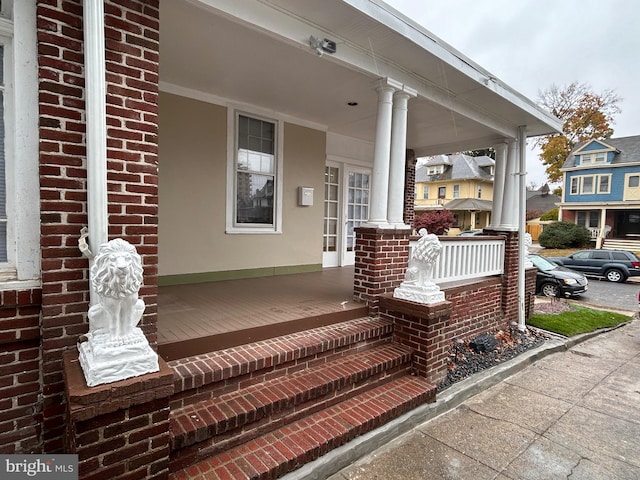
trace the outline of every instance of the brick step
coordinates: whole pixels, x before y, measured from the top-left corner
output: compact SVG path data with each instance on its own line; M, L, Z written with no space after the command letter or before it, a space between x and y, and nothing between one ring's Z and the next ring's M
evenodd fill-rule
M276 428L352 396L372 388L377 384L405 375L409 372L412 353L411 349L397 344L389 343L333 360L333 361L260 383L179 409L173 410L170 417L171 433L172 465L184 466L255 437L267 428Z
M231 348L167 362L174 372L174 394L171 400L171 408L175 409L216 397L248 385L261 382L326 362L338 357L347 355L355 350L368 348L377 343L389 343L393 328L392 321L370 317L363 317L357 319Z
M205 459L196 464L170 474L170 480L219 479L273 479L292 471L363 434L372 430L422 404L435 402L436 387L417 377L406 375L400 378L382 385L270 432L241 445Z

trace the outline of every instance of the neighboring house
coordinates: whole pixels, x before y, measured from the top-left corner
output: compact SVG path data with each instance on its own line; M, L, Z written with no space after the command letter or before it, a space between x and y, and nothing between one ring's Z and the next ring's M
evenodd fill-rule
M593 239L598 241L598 246L606 238L634 241L640 239L640 136L627 137L602 140L591 140L577 144L569 155L562 168L564 189L562 201L559 205L559 219L581 225L591 230Z
M537 190L527 190L526 207L526 212L540 212L541 215L555 209L561 201L561 197L552 193L547 183L545 184Z
M244 442L225 431L250 418L262 429L306 416L305 410L282 414L280 407L293 405L288 399L265 409L256 396L241 399L223 412L214 412L217 401L232 389L224 383L234 374L246 388L271 377L278 361L288 374L344 355L342 340L324 338L309 348L311 337L300 333L297 344L282 342L272 348L223 350L199 331L189 334L212 352L176 363L161 362L161 373L89 389L77 367L77 343L86 340L88 308L97 301L90 287L89 261L78 248L82 228L88 227L89 248L95 254L108 239L122 238L137 247L145 275L139 296L146 306L140 326L153 348L159 348L159 316L178 326L192 306L163 295L163 284L185 290L214 280L319 271L324 267L356 264L353 285L345 294L362 305L367 332L343 329L358 350L372 329L384 336L377 347L391 342L393 323L378 317L377 302L401 283L407 266L410 230L404 222L413 215L413 158L494 146L502 202L494 200L492 218L501 235L493 242L509 253L503 275L495 275L469 296L460 287L423 325L436 330L415 341L440 340L436 361L423 351L421 367L445 367L449 341L492 326L505 328L519 316L519 289L526 273L517 269L517 180L525 137L560 132L561 122L414 22L378 0L30 0L3 0L0 5L0 53L3 63L0 90L3 99L0 168L5 188L0 196L0 384L0 452L5 453L80 452L80 478L159 478ZM392 368L389 377L372 363L367 369L389 388L378 405L403 393L387 380L417 381L396 363L382 354L374 359ZM459 195L479 201L492 198L488 170L472 192ZM366 425L371 429L402 409L355 408L354 412L378 412ZM334 385L317 385L293 397L306 408L311 395L334 393ZM305 441L280 455L279 474L310 456L291 457ZM210 413L175 415L188 401L209 401ZM272 444L266 442L238 462L261 464ZM335 369L356 383L349 395L364 388L359 375ZM313 450L318 453L340 444L333 436ZM465 304L453 312L462 327L448 323L454 301ZM255 338L237 330L234 347ZM205 292L197 298L215 311L218 306ZM405 363L417 357L404 345L399 352ZM311 307L302 306L313 322L322 320ZM223 447L207 436L220 433ZM217 326L205 315L202 328ZM300 364L301 354L319 357ZM407 327L406 338L413 341L414 327ZM297 441L298 432L278 437ZM328 429L335 434L345 441L341 428ZM278 315L278 305L269 305L269 312Z
M474 157L462 154L432 156L416 166L416 185L415 208L417 214L427 211L446 209L454 213L455 223L449 233L454 234L464 230L475 229L481 229L490 225L493 205L493 185L495 170L495 161L487 156Z
M526 229L528 233L532 235L532 240L537 241L539 236L543 229L544 224L552 223L549 221L540 222L540 216L556 208L561 201L561 197L557 195L550 193L550 189L547 183L537 190L527 190L526 195L526 205L527 219L533 212L537 213L536 217L526 221Z

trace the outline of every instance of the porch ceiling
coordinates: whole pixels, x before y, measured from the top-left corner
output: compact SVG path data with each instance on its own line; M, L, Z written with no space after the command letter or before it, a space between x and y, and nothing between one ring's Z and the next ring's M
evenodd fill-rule
M378 78L388 76L401 81L418 91L418 97L409 102L407 146L420 155L447 153L466 149L486 147L502 139L515 136L517 125L527 125L528 136L549 133L559 126L554 119L538 109L529 101L426 31L381 2L369 0L324 0L320 2L302 2L298 0L245 0L241 2L220 0L162 0L161 4L160 63L161 89L215 96L219 101L256 106L316 124L333 132L369 141L374 140L377 104L377 95L374 89ZM309 35L336 40L338 52L319 57L308 45ZM356 107L347 106L347 102L358 102Z

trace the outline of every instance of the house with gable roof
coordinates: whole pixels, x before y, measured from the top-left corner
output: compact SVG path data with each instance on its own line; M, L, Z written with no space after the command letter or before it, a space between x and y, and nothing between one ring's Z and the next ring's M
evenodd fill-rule
M591 230L593 240L600 246L604 245L610 248L618 247L636 249L640 240L640 136L625 137L600 140L590 140L577 144L567 158L562 168L564 189L559 207L559 219L575 223Z
M448 233L455 234L465 230L473 230L488 227L491 223L491 213L493 206L493 188L495 169L495 161L487 156L474 157L463 154L453 154L430 157L416 166L416 184L415 207L416 214L445 208L453 213L455 222Z

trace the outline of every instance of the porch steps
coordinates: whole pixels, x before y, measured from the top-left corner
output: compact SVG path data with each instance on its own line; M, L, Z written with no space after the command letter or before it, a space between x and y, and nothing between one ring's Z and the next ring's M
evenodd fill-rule
M602 248L610 250L626 250L634 252L640 252L640 240L612 239L605 239Z
M425 402L435 401L435 386L410 375L412 350L391 342L392 326L389 321L367 317L208 354L169 362L174 369L176 393L172 399L170 420L171 432L170 478L276 478Z

